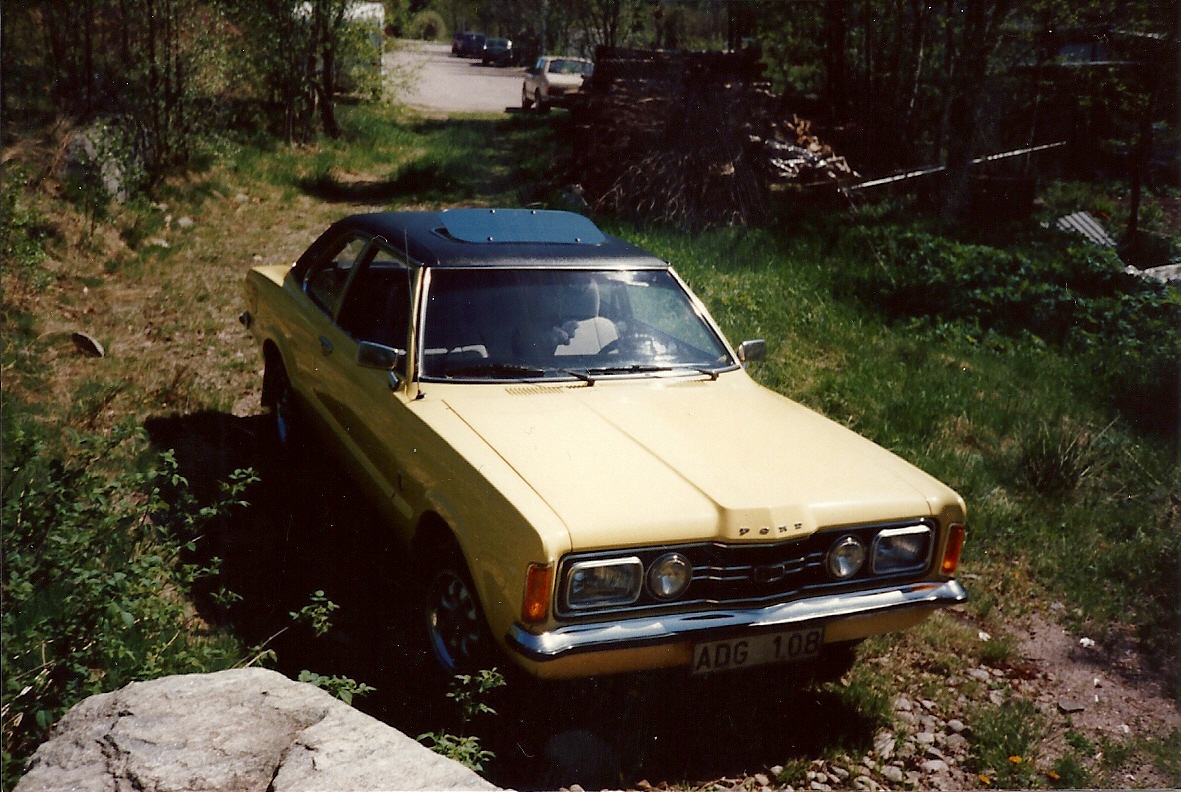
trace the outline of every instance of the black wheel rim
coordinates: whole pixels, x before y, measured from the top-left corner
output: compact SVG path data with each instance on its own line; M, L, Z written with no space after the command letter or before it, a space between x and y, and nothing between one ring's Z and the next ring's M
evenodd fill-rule
M435 577L430 588L427 606L427 624L431 647L440 665L449 672L470 669L477 654L480 643L480 617L476 601L465 580L453 570L447 569L439 572Z

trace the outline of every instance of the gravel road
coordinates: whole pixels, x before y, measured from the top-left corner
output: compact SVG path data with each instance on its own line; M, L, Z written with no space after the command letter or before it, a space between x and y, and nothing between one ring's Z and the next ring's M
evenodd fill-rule
M476 60L453 57L448 44L400 41L397 50L386 56L386 68L396 86L396 93L407 106L433 112L505 112L519 108L523 67L484 67Z

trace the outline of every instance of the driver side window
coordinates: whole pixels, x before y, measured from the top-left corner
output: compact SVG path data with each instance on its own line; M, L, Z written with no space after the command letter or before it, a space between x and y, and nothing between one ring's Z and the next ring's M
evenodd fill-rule
M367 238L356 236L342 238L338 245L333 246L330 253L312 267L304 281L304 288L309 297L330 316L335 314L340 305L348 277L368 242Z

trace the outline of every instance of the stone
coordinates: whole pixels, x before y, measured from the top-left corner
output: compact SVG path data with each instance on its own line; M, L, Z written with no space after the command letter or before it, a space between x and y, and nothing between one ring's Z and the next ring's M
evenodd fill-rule
M910 711L914 708L912 702L904 696L899 696L894 699L893 706L896 711Z
M895 735L891 732L882 730L874 737L874 749L880 759L884 761L889 759L894 754L895 746Z
M969 741L960 733L953 733L947 737L945 747L949 750L955 752L960 752L965 751Z
M900 783L904 780L905 776L902 768L896 765L891 764L883 767L881 771L881 775L890 782L895 784Z
M844 780L848 779L850 772L843 767L836 766L829 768L829 774L836 777L839 780Z
M966 727L963 722L957 719L952 719L947 722L947 728L958 734L964 731Z
M1064 698L1058 700L1057 705L1058 709L1063 713L1067 714L1071 714L1084 711L1087 707L1081 700Z
M205 674L183 675L133 683L117 691L89 697L73 707L54 728L49 740L39 747L14 792L73 789L102 790L142 789L217 792L298 792L329 789L354 790L498 789L471 770L430 750L409 737L338 700L319 688L293 681L271 670L248 668Z
M929 774L944 772L948 772L949 768L947 763L939 759L930 759L923 762L920 766L923 771Z
M992 677L988 670L981 667L969 669L968 668L967 675L973 679L983 682L991 682Z
M921 732L916 735L916 741L923 745L930 745L934 744L935 740L934 734L930 732Z

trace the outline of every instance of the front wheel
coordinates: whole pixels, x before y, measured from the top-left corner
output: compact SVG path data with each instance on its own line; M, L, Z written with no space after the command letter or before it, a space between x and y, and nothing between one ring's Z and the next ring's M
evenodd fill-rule
M429 646L436 663L447 674L470 673L492 666L493 651L492 640L465 563L458 550L437 553L428 565L425 587L424 613Z
M531 108L534 102L530 98L526 87L523 84L521 94L521 106L523 110L527 110Z

